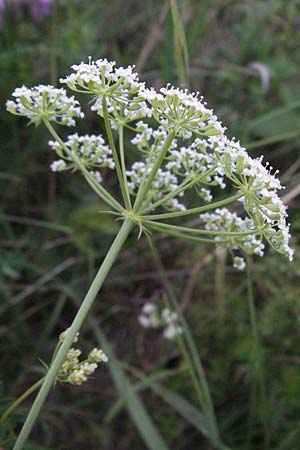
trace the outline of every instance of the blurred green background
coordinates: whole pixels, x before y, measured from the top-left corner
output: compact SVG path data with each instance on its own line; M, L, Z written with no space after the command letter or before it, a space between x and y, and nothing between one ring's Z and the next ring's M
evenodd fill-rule
M119 225L109 216L98 214L104 207L79 177L71 174L55 175L48 168L53 156L47 148L48 134L42 127L35 130L5 111L5 101L16 86L54 83L69 71L69 66L89 57L114 59L120 65L135 64L142 79L158 88L167 83L187 83L191 89L199 91L227 127L229 135L241 140L253 156L262 154L278 170L286 190L281 194L288 205L296 255L293 264L269 250L264 258L251 261L258 327L263 345L262 357L267 389L268 419L272 450L300 450L300 284L299 243L300 213L299 209L300 179L300 2L296 0L178 0L179 15L186 39L173 24L169 1L113 0L82 0L52 1L39 18L34 15L31 1L0 3L1 26L0 33L1 150L0 261L0 348L1 356L0 413L37 379L43 370L38 358L48 361L60 331L68 327ZM265 450L261 420L262 406L247 300L247 276L233 270L225 253L209 247L199 247L158 236L156 240L166 272L187 319L201 355L211 389L223 440L234 450ZM147 377L161 374L160 385L194 405L190 380L186 375L176 342L164 342L160 332L143 330L136 321L141 307L148 300L161 302L166 294L146 240L132 235L107 280L92 311L92 320L107 337L134 387L140 377L129 368L136 367ZM138 450L147 448L125 407L116 408L116 402L125 394L103 365L88 384L79 387L55 386L25 449L72 450ZM156 392L150 382L140 385L140 396L171 450L214 449L176 405L175 395L169 402ZM10 448L31 404L30 399L21 405L0 433L0 447ZM80 133L103 132L96 116L87 110L88 120L79 125ZM96 343L89 320L82 331L82 346L88 349ZM114 180L108 173L105 179L113 192ZM187 68L179 64L185 53Z

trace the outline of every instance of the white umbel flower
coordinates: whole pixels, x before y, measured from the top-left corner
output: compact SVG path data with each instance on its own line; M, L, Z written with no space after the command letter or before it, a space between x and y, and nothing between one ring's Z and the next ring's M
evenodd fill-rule
M111 148L105 143L104 138L100 135L87 135L79 136L76 132L75 134L69 135L66 141L62 144L55 141L49 141L49 145L63 160L56 161L51 165L51 169L56 171L69 170L76 170L77 166L74 161L80 159L81 164L88 169L97 182L102 183L102 178L100 172L92 169L105 168L114 169L115 165L112 156ZM65 146L68 150L68 154L66 151Z
M235 258L235 250L263 257L266 243L292 261L294 253L290 246L290 228L287 218L287 209L279 195L282 187L276 172L261 158L253 159L239 142L226 136L226 130L199 93L193 93L168 85L157 92L154 88L146 88L139 78L133 66L117 67L115 62L104 59L93 61L90 57L87 63L83 62L72 67L73 72L59 81L75 91L89 95L93 110L104 119L111 146L113 137L109 125L116 131L123 130L115 152L120 154L121 167L117 167L119 180L124 179L123 193L138 197L137 204L141 214L136 223L142 231L147 229L162 230L175 237L175 232L165 222L161 228L152 221L151 216L156 208L163 208L171 213L153 220L170 219L190 209L212 210L202 216L203 229L187 231L196 235L191 237L181 226L176 235L194 240L221 243L229 248ZM71 97L67 97L65 90L47 86L38 86L30 89L25 87L15 89L13 94L14 100L7 101L7 109L14 114L27 116L32 123L38 124L45 119L61 124L74 125L76 117L83 117L78 101ZM64 142L50 142L50 146L56 151L59 159L51 164L52 171L81 170L92 185L103 182L101 171L103 167L113 170L115 164L110 148L101 136L79 136L76 132ZM198 195L198 205L187 204L193 197L184 193L192 188ZM220 200L220 191L223 199L221 205L229 208L219 209L213 204ZM240 202L239 213L233 213L236 199ZM234 189L237 195L232 196L227 193L227 188ZM104 197L100 185L96 192ZM149 324L149 319L145 317L141 321ZM239 259L235 266L244 266ZM129 139L122 142L127 132ZM143 213L148 217L143 224ZM128 159L126 153L131 151L132 155Z
M95 111L101 116L103 116L103 107L102 100L105 99L112 122L117 124L124 121L128 122L139 119L141 117L151 117L153 111L147 105L144 99L137 95L144 86L139 80L138 74L134 72L134 66L122 67L115 67L115 61L110 62L106 59L99 59L93 62L90 57L88 63L81 62L79 65L72 65L73 73L64 78L60 78L60 82L68 85L69 88L77 92L92 95L94 101L91 109Z
M140 95L153 107L153 117L167 130L174 130L177 136L186 139L190 139L194 133L197 136L208 136L217 135L224 132L225 130L212 111L206 107L206 103L198 93L190 93L186 90L175 88L168 84L166 87L161 88L159 93L156 93L154 89L142 89Z
M61 125L74 126L76 118L83 118L84 116L79 103L74 97L68 97L64 88L57 89L52 86L39 85L32 88L28 88L24 86L20 88L16 88L12 95L16 100L8 100L6 103L6 107L8 111L16 115L28 117L29 121L37 126L45 119Z

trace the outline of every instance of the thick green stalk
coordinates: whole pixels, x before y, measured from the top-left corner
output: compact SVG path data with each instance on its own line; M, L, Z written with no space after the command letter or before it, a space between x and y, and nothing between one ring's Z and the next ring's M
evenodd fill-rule
M146 215L142 217L146 220L160 220L173 218L180 217L193 214L197 214L222 207L232 203L245 195L242 193L237 194L226 198L226 199L203 206L185 210L183 211L177 211L169 213L165 213L154 215Z
M130 202L128 198L123 177L122 171L119 159L112 132L109 120L109 117L107 107L106 99L107 98L103 97L102 102L103 117L105 125L107 135L110 147L111 148L114 161L116 170L116 172L121 189L122 194L125 205L127 209L130 209Z
M175 132L171 131L168 135L161 149L158 157L155 162L149 175L146 179L145 183L142 183L138 191L136 199L134 206L134 211L138 211L139 207L140 207L145 196L153 181L158 170L161 166L163 161L170 146L175 136Z
M72 345L76 336L87 316L104 281L128 236L133 224L129 219L125 220L109 250L81 305L65 338L54 359L44 380L41 388L34 402L16 442L12 450L21 450L25 443L54 382L57 374L65 358L68 351Z
M77 165L83 174L85 178L88 183L97 194L108 204L113 208L120 212L123 212L123 208L119 203L101 184L97 183L84 166L81 162L79 158L75 159L73 155L52 126L48 120L44 120L45 125L53 137L60 145L68 155Z
M4 423L7 419L20 404L36 390L40 387L43 382L44 378L43 376L43 378L39 380L28 389L19 397L10 406L3 414L0 419L0 425Z

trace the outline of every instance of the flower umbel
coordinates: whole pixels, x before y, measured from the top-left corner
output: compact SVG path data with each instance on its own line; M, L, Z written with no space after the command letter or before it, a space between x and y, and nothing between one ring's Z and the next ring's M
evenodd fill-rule
M16 88L12 95L16 100L8 100L6 103L7 110L15 115L24 116L30 119L30 123L38 125L45 119L61 125L71 126L75 125L75 118L83 118L84 116L78 101L73 97L68 97L64 88L55 88L52 86L39 85L32 88L24 87Z
M75 92L91 96L92 109L103 118L108 139L107 143L102 135L84 135L72 134L63 142L49 123L50 121L60 125L74 125L76 117L83 117L79 103L72 97L67 97L65 90L47 86L38 86L30 89L25 87L17 88L13 94L16 100L7 102L7 109L14 114L27 116L33 124L45 123L54 138L50 144L59 157L51 166L52 171L80 170L91 187L111 208L124 217L130 217L141 231L153 230L195 242L217 243L229 247L236 268L242 270L246 264L235 251L262 256L267 244L292 260L293 252L289 245L290 237L287 210L278 194L282 187L277 176L262 158L253 159L237 141L226 136L226 130L200 95L168 85L157 92L154 88L146 88L134 71L133 66L117 67L115 62L104 59L93 61L90 57L88 62L72 66L73 72L60 80ZM121 190L125 208L104 188L101 170L105 167L116 171ZM170 219L179 219L187 215L201 212L199 228L188 228L170 223ZM131 146L125 148L124 134L126 130L132 147L131 164L125 163ZM186 193L192 189L197 195L198 201L196 207L190 204L190 197ZM119 135L118 145L114 142L113 129L117 130Z
M54 150L55 150L60 159L53 162L50 168L54 171L75 170L78 168L74 162L78 157L85 168L91 171L93 169L105 168L114 169L115 166L113 161L111 149L105 143L104 138L100 135L88 135L80 136L76 133L69 136L67 140L62 144L55 141L49 141L49 146ZM65 147L70 151L66 155Z

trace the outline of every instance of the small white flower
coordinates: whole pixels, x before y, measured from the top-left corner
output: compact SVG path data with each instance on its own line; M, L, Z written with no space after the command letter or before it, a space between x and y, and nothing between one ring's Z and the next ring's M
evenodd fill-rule
M102 350L98 348L94 348L89 354L88 357L88 361L92 363L106 362L108 361L108 357L106 355Z
M182 327L179 326L173 323L172 323L168 325L167 325L163 332L163 335L165 339L170 340L174 339L175 337L183 333Z
M154 303L147 302L142 308L140 315L138 316L138 320L141 326L145 328L158 328L160 325L160 320L158 312L157 307Z
M87 381L87 378L84 372L83 368L80 367L79 369L74 369L76 370L72 371L68 377L67 382L69 382L71 384L77 385L81 385L82 383Z
M82 363L80 367L86 377L87 377L94 373L94 372L97 368L98 367L96 363L92 363L84 362L86 363Z
M57 172L64 171L67 167L67 165L65 161L61 159L53 162L50 166L50 167L53 172Z
M245 259L241 257L234 257L233 263L234 262L233 266L238 270L243 271L245 269L246 265Z

